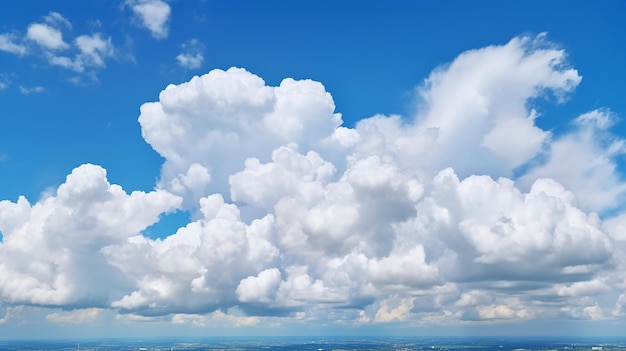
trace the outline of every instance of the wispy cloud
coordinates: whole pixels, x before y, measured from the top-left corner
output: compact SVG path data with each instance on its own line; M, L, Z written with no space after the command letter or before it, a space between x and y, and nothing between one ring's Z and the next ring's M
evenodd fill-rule
M8 33L0 34L0 50L10 53L20 55L25 55L28 51L27 46L20 44L16 42L16 36Z
M45 88L41 86L37 86L28 88L23 86L20 86L19 88L20 92L24 95L36 94L41 93L45 91Z
M54 323L63 324L78 324L93 323L98 317L100 315L101 309L97 308L89 308L87 309L80 309L72 311L64 312L53 313L46 316L46 319Z

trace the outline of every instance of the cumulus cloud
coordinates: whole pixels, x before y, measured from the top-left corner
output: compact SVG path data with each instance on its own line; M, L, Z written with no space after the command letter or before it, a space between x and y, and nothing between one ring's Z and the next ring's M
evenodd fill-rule
M154 149L166 159L161 179L161 185L178 194L194 193L195 187L174 188L172 182L188 171L193 164L203 166L212 178L205 191L229 194L228 180L229 176L240 170L245 160L254 156L261 161L267 161L272 151L278 147L294 143L303 150L335 143L329 138L341 123L341 115L334 113L335 107L332 98L320 83L307 80L298 81L287 78L277 87L267 87L261 78L239 68L232 68L227 71L216 70L180 85L171 85L161 92L159 101L142 105L139 120L144 138ZM198 198L192 198L189 204L197 203Z
M180 203L180 198L161 190L148 193L134 192L129 195L118 186L109 184L106 178L106 171L101 167L87 164L76 168L54 194L32 205L24 196L13 202L6 200L0 202L0 230L2 237L0 252L3 258L0 263L0 284L3 300L17 304L67 307L107 307L128 281L109 265L100 251L107 246L122 242L157 221L160 214L175 209Z
M269 215L248 225L241 221L238 210L233 204L226 204L219 194L200 199L202 218L191 223L165 239L151 240L140 235L129 238L125 243L110 246L103 249L103 253L111 264L130 277L136 282L134 289L119 299L112 302L112 306L132 313L154 315L173 313L186 313L200 311L211 312L225 305L232 305L236 300L234 293L241 279L257 273L258 269L266 265L271 265L278 257L278 249L272 244L274 232L273 217Z
M130 194L107 182L103 168L87 164L76 169L54 195L32 205L25 199L0 202L0 230L4 237L0 250L0 292L9 303L80 308L115 308L128 320L160 316L173 322L204 326L219 319L240 325L257 324L262 316L276 316L307 321L332 318L357 324L411 321L424 324L491 323L539 318L617 319L625 313L624 277L616 267L623 267L625 215L608 218L598 211L614 208L624 186L614 159L623 153L622 140L609 131L616 118L609 110L598 109L574 118L571 130L559 135L536 126L538 98L562 104L582 78L567 64L564 52L540 37L518 37L505 44L465 52L448 65L437 68L419 89L419 108L412 117L376 115L359 121L354 128L343 127L332 97L318 81L286 79L274 87L244 69L215 70L182 84L166 86L156 101L141 105L139 120L145 140L165 159L155 192ZM147 237L141 232L161 215L180 206L192 212L192 221L160 240ZM106 278L95 292L92 277L79 267L88 267ZM99 53L94 41L85 42L85 52ZM573 162L568 153L573 152L585 162ZM37 256L36 264L26 264L25 259Z
M61 31L49 25L42 23L34 23L28 26L27 35L28 39L32 40L42 47L46 49L55 50L61 50L66 49L70 46L63 40Z
M161 39L168 36L168 23L171 12L171 7L165 2L161 0L127 0L126 5L130 7L142 26L149 30L154 38Z

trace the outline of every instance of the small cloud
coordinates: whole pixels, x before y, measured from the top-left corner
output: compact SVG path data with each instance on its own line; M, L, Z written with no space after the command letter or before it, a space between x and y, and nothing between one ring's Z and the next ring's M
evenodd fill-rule
M141 25L150 30L152 36L158 39L164 38L168 36L168 28L167 23L171 13L171 7L163 1L159 0L127 0L126 4L132 8L134 14L139 18Z
M20 55L25 55L28 51L27 47L23 45L15 43L15 36L7 33L3 33L5 34L0 34L0 51L4 51L10 53Z
M81 35L74 40L74 44L79 51L73 58L66 56L58 56L50 53L48 59L50 64L66 68L80 73L85 72L86 68L105 67L105 58L114 56L115 51L110 37L104 39L100 33L91 35Z
M50 12L48 15L43 17L45 22L55 26L59 26L60 25L64 26L68 28L72 28L72 26L70 22L59 13L57 12Z
M130 314L118 314L115 318L115 320L132 323L135 322L151 322L156 321L159 319L156 317L149 317L136 314L128 313Z
M5 315L1 318L0 319L0 325L3 324L12 319L17 315L23 310L24 306L20 305L20 306L11 307L7 307L5 313Z
M3 90L7 88L8 87L8 83L1 81L0 82L0 90Z
M61 50L69 48L69 44L68 44L63 40L61 31L47 24L37 23L32 23L27 30L27 38L35 42L39 45L46 49L53 50Z
M183 52L176 56L176 60L181 67L189 69L195 69L200 68L202 64L204 59L203 50L203 45L196 39L192 39L182 45Z
M231 323L237 327L252 326L256 325L260 323L260 319L255 316L239 316L225 313L219 310L217 310L211 314L212 318L219 321L223 321Z
M182 67L190 69L195 69L200 67L202 63L204 58L202 54L200 53L193 55L194 54L182 53L176 56L176 60L177 60L179 65Z
M41 86L36 86L31 88L23 87L25 86L20 86L19 88L21 93L24 95L37 94L45 91L45 88Z
M105 39L102 38L100 32L90 36L86 35L82 35L76 38L75 42L80 51L78 58L84 65L89 65L101 67L104 66L104 62L103 58L109 56L113 56L114 52L113 46L111 42L111 38Z
M574 124L584 127L593 127L600 130L604 130L609 128L613 126L616 122L617 118L613 112L608 109L598 109L585 113L574 119Z

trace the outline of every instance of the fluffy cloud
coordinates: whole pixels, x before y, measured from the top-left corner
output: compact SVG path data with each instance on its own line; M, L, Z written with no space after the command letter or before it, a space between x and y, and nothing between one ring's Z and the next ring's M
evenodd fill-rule
M171 12L171 7L166 2L159 0L127 0L126 5L131 7L133 12L143 26L151 32L152 36L158 39L164 38L168 36L168 23Z
M100 250L107 246L122 242L128 237L135 235L158 220L160 214L174 209L181 203L179 198L161 190L148 193L134 192L128 195L119 186L108 184L105 170L98 166L83 165L72 172L54 194L33 204L21 196L17 202L0 201L0 231L2 235L0 246L0 289L4 301L18 304L67 307L106 307L128 282L106 262Z
M197 184L210 192L218 192L227 195L229 191L228 180L230 175L240 170L245 160L253 157L265 162L274 149L292 143L304 150L333 143L330 138L341 123L341 115L333 113L335 108L332 98L320 83L307 80L297 81L287 78L277 87L266 86L261 78L239 68L232 68L227 71L216 70L180 85L170 85L159 95L159 101L142 105L139 120L144 138L160 154L166 159L162 172L160 185L178 194L198 193L194 187L176 190L173 183L182 175L187 174L192 165L197 164L205 168L211 176L210 184ZM192 205L197 203L198 198L192 198L188 204Z
M344 128L331 96L318 81L286 79L277 86L269 86L259 77L241 68L213 71L162 91L158 101L142 104L139 120L144 138L165 160L155 192L129 194L107 182L102 168L88 164L75 170L53 196L32 205L25 199L0 203L0 230L4 236L0 249L0 290L6 302L76 308L105 307L118 310L127 320L171 315L171 322L206 325L219 319L242 325L258 323L260 316L350 321L356 324L413 321L420 323L488 323L545 318L617 319L624 314L624 277L616 267L624 267L624 214L606 218L596 212L614 208L624 191L615 158L623 152L622 140L609 132L615 117L603 108L574 118L572 130L556 135L537 126L536 100L555 97L560 104L582 79L567 63L564 52L540 37L518 37L503 45L464 52L450 64L436 69L419 90L420 108L410 117L378 115L359 121L354 128ZM162 239L148 238L140 232L179 205L192 212L193 221ZM93 37L83 43L83 52L102 53ZM99 274L99 290L84 266ZM28 256L38 257L34 264L25 262Z
M248 225L240 221L238 209L233 205L225 203L220 195L212 195L200 200L203 218L189 224L164 240L151 240L142 236L131 237L125 243L107 247L102 250L109 262L136 282L135 289L111 304L125 311L141 314L189 313L199 311L210 312L224 306L232 305L236 298L234 293L241 279L257 273L264 266L272 264L278 257L278 249L271 243L274 229L272 216L267 216Z
M61 31L46 24L40 23L33 23L28 27L27 32L27 37L46 49L55 50L59 50L66 49L70 46L63 40Z
M74 41L77 52L72 56L65 56L48 53L48 59L50 64L62 67L81 73L90 68L97 68L105 66L105 58L114 56L114 49L110 38L103 39L101 33L96 33L92 35L82 35L77 37Z
M521 37L515 38L505 45L488 47L465 52L448 65L435 70L420 89L420 108L413 120L409 122L396 117L388 118L382 116L361 121L357 127L362 142L358 149L361 154L386 154L397 159L404 167L426 169L431 174L447 167L453 167L457 173L463 177L474 174L511 177L516 168L525 164L538 154L549 139L550 133L539 128L533 123L538 113L531 108L535 100L546 96L547 92L557 96L562 96L577 86L581 79L576 70L567 66L564 51L545 45L543 35L536 38Z

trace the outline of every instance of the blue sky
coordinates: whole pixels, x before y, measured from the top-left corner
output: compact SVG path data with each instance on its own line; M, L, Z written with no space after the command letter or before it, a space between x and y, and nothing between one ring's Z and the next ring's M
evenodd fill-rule
M80 335L221 334L243 335L396 333L403 334L620 334L626 309L624 182L623 177L625 104L620 87L626 76L624 4L616 1L496 2L310 2L112 0L98 2L36 1L2 6L0 13L0 245L0 336Z

